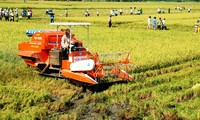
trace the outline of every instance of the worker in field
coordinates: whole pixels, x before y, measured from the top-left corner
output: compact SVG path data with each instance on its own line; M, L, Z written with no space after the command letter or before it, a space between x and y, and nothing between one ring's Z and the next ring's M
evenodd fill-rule
M65 14L67 18L68 16L68 9L66 7Z
M22 9L21 13L22 17L26 17L27 15L27 11L24 9Z
M118 10L115 11L115 16L118 16Z
M147 29L151 29L151 16L148 17L148 22Z
M5 21L9 21L9 14L8 9L5 9L4 12Z
M48 12L48 13L50 16L50 22L53 23L54 21L54 13L52 12Z
M160 17L157 24L157 27L160 31L162 28L162 21Z
M19 17L18 12L18 8L16 8L15 13L16 17Z
M120 10L120 15L124 14L123 13L122 7Z
M130 10L130 15L133 15L133 11L132 6Z
M30 17L32 17L33 13L32 14L32 9L30 7L29 11L30 13Z
M157 10L157 13L161 13L161 9L159 7Z
M188 8L188 13L190 13L191 9L191 7Z
M32 11L28 10L27 15L27 20L30 20L31 16L31 12Z
M14 11L10 12L10 21L13 21L14 23Z
M133 9L131 5L130 8L130 15L133 15Z
M161 13L164 13L164 8L162 8L161 11Z
M195 24L195 32L198 33L199 21L198 19L197 22Z
M49 9L46 9L46 15L48 15L48 13Z
M97 16L99 16L99 12L98 8L96 12Z
M109 28L110 27L112 27L112 15L110 15L108 21Z
M68 59L69 48L70 42L70 29L66 29L65 35L62 36L61 40L62 54L62 58L64 59Z
M0 19L1 21L3 16L2 13L2 8L0 8Z
M165 18L162 20L162 30L167 30Z
M139 10L141 15L143 12L142 8L139 8L141 9Z
M88 7L85 12L85 16L88 17L86 16L90 16L90 15Z
M155 16L152 22L152 29L155 30L156 30L157 23L156 18Z
M168 8L168 13L170 13L170 8Z

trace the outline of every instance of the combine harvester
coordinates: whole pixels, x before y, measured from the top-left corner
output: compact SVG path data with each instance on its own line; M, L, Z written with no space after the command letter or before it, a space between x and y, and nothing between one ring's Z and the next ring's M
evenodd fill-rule
M52 76L60 78L66 78L74 81L78 83L83 86L87 86L97 84L104 82L107 77L107 79L114 76L122 80L129 80L133 77L127 73L129 67L133 65L133 64L129 62L130 52L119 53L109 54L91 54L83 45L82 41L75 38L74 34L72 34L72 30L74 27L81 26L87 29L87 35L89 40L89 29L90 23L79 23L68 22L64 23L52 23L49 25L55 25L57 28L57 30L51 30L37 31L32 34L31 42L24 42L19 44L17 49L21 50L16 54L22 58L28 66L32 66L38 68L40 74L45 75ZM70 45L68 54L62 55L61 42L62 36L66 33L66 28L70 28L70 42L72 41L75 43L72 45ZM99 58L107 58L113 56L115 59L121 56L126 57L122 59L115 62L110 62L109 60L105 61L104 59L102 60ZM65 29L58 30L60 26L64 26ZM69 59L61 59L65 56ZM119 69L123 67L126 71ZM30 33L26 35L31 36Z

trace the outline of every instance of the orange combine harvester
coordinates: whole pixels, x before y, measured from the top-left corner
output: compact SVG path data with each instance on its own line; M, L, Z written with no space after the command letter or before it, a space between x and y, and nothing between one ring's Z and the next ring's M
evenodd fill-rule
M130 52L119 53L109 54L91 54L83 45L82 41L75 38L74 34L72 34L72 30L74 27L81 26L87 29L87 34L89 39L89 29L90 23L79 23L67 22L65 23L52 23L49 25L55 25L57 28L57 30L43 30L27 35L32 37L30 42L24 42L19 44L17 49L21 50L16 54L22 58L28 66L32 66L38 68L41 75L45 75L58 77L65 78L75 81L84 85L91 85L101 83L105 80L105 78L114 76L120 79L125 80L129 80L133 77L128 74L127 70L129 65L134 65L129 62ZM60 25L70 29L70 41L73 41L74 45L70 45L68 54L62 55L61 44L61 38L65 33L66 29L59 30ZM124 54L124 58L115 62L106 61L99 59L104 57L104 58L112 56L117 56L113 58L118 58ZM126 69L125 71L120 69L122 65ZM63 59L63 56L67 56L67 59Z

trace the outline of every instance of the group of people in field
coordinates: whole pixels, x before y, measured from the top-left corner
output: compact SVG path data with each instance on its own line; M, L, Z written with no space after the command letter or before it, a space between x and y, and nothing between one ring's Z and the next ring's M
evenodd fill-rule
M19 11L17 7L15 10L10 8L0 8L0 20L6 19L4 20L7 21L18 21L19 15ZM156 30L156 29L161 30L167 30L166 21L166 19L165 18L161 19L160 17L157 21L156 17L153 18L152 19L150 15L148 18L148 22L147 29L151 29ZM124 13L123 9L121 8L118 10L110 9L110 14L108 20L108 27L112 27L112 17L114 16L123 15ZM32 17L32 9L28 8L29 9L22 9L21 12L21 16L19 17L27 17L27 21L28 20ZM133 15L133 9L136 10L135 13L135 15L139 15L142 14L142 9L141 7L138 11L136 8L136 6L132 7L133 6L130 6L130 10L127 9L126 11L126 15L128 14ZM46 11L46 14L50 16L50 22L53 23L54 21L54 15L52 8L48 8ZM199 20L197 20L197 22L195 24L195 32L199 32ZM164 13L164 8L158 8L157 11L157 13ZM87 8L85 12L85 16L87 17L90 16L89 9ZM183 6L179 7L175 7L176 10L182 10L186 8ZM65 16L68 17L68 8L66 8L65 12ZM99 11L97 8L96 15L98 16L100 15ZM189 7L188 10L189 13L191 11L191 7ZM168 13L170 13L170 7L168 10ZM119 10L119 15L118 13Z
M157 10L157 13L162 14L160 13L165 13L165 9L164 8L160 8L160 6ZM169 7L168 9L168 13L170 13L171 9Z
M156 17L152 18L154 19L152 20L151 16L149 16L147 22L148 22L147 29L157 30L155 29L162 30L167 30L166 21L165 17L164 19L159 18L157 21Z
M108 27L112 27L112 16L118 16L118 10L110 9L110 14L108 20ZM142 8L138 9L140 10L136 10L136 7L137 6L132 7L131 5L130 7L130 15L133 15L133 9L135 9L136 11L135 10L135 15L139 15L142 14ZM123 15L123 13L124 13L122 8L120 8L119 13L119 15ZM99 16L99 11L97 11L97 16ZM126 14L128 14L128 10L126 10Z
M183 6L177 6L176 5L175 10L181 10L179 11L185 10L185 7Z
M13 9L7 8L0 8L0 20L6 19L4 20L7 21L13 21L14 23L14 17L15 19L14 11L16 14L17 17L18 15L18 10L17 8L15 12Z
M142 8L141 8L138 10L136 10L136 6L133 6L135 7L130 6L130 15L133 15L134 13L133 12L133 8L135 10L135 15L139 15L142 14ZM116 9L117 10L111 9L110 10L110 15L113 16L118 16L118 10ZM119 14L122 15L124 14L122 13L124 13L122 8L119 9ZM129 14L128 9L126 10L126 14Z
M123 15L124 13L122 8L118 9L120 10L115 9L117 10L111 9L110 10L110 16L114 16ZM131 5L130 7L130 15L133 15L133 9L135 9L136 11L135 10L135 15L139 15L142 14L142 8L138 9L140 10L136 10L136 7L137 6L132 7ZM89 10L88 7L85 11L85 15L86 17L90 16ZM96 15L99 16L100 16L100 12L98 8L96 11ZM68 11L66 8L66 18L68 15ZM128 9L126 10L126 14L129 14Z
M174 8L176 9L174 10L178 10L181 11L187 9L183 6L178 6ZM188 7L187 11L188 9L188 13L191 12L191 7Z
M0 8L0 20L6 19L4 20L7 21L14 21L12 22L17 21L18 23L19 13L18 9L17 7L14 11L14 9L6 8ZM32 9L27 9L29 10L23 9L22 8L21 15L23 17L27 17L27 21L28 20L32 17Z

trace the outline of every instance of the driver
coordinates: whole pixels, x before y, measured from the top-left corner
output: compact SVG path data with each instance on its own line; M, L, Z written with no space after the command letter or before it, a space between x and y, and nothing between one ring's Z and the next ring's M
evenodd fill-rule
M66 31L65 35L63 35L61 40L62 54L62 58L64 59L68 59L69 48L70 44L70 29L66 29Z

